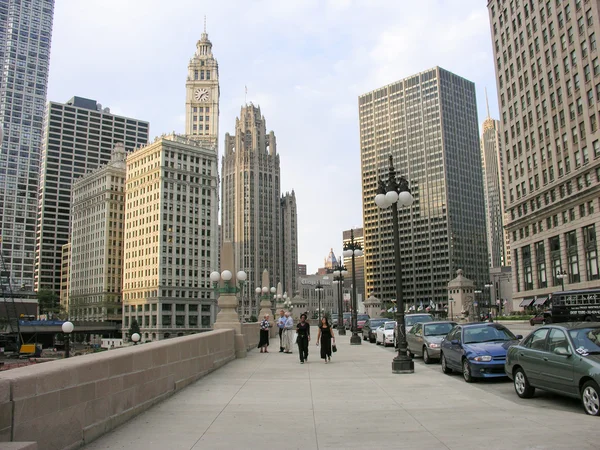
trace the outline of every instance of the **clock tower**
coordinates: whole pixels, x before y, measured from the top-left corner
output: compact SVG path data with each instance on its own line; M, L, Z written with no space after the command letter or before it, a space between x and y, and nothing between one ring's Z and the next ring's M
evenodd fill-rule
M205 25L201 38L197 43L196 51L188 66L188 74L186 84L186 135L192 139L202 141L214 147L216 153L218 149L219 90L218 71L218 64L212 53L212 44L208 38Z

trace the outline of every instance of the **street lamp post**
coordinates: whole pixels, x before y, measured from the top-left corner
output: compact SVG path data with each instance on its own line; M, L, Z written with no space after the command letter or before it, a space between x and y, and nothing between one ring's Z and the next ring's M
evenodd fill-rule
M65 358L69 358L70 356L70 336L74 329L74 326L72 322L68 321L66 321L61 326L62 330L65 335Z
M350 339L350 345L362 345L362 339L358 336L357 327L357 307L356 276L355 258L363 255L362 247L359 243L354 241L353 229L351 229L351 237L350 242L348 242L344 245L343 256L346 257L351 257L352 265L352 335Z
M557 278L560 279L561 283L561 290L563 291L565 290L564 285L564 280L568 275L569 274L565 271L561 269L558 269L556 275Z
M317 294L318 298L318 312L319 326L321 321L322 316L321 299L321 295L324 289L323 286L319 280L316 285L315 290Z
M239 288L231 281L233 277L232 271L226 270L220 273L216 271L211 272L210 279L213 283L216 293L237 293L242 292L243 286L247 278L247 274L243 271L237 271L236 278L239 284ZM224 287L219 288L219 284L221 280L224 282ZM238 314L243 322L243 317L240 310ZM242 296L242 304L241 308L243 309L243 293Z
M405 331L404 308L405 310L402 287L402 272L400 254L399 232L398 219L398 209L396 205L410 207L413 202L413 197L410 191L408 182L403 176L396 180L396 174L393 164L393 159L391 155L389 157L389 168L387 186L380 178L379 183L378 193L375 198L375 202L377 206L383 209L392 206L392 223L394 242L394 249L396 274L396 313L398 344L398 353L394 358L392 362L392 373L414 373L414 362L411 357L407 352L407 344Z
M344 313L343 300L343 285L344 277L348 275L348 271L346 269L343 265L338 265L333 272L334 276L334 282L338 288L338 318L337 331L339 335L346 335L345 325L343 317Z
M137 333L133 333L131 337L131 339L134 343L134 345L137 345L141 338L140 334Z
M480 310L479 303L481 300L481 298L478 299L478 295L482 294L482 289L477 289L473 291L475 295L475 297L473 305L473 313L476 317L476 321L480 321Z
M453 318L453 306L454 300L453 298L449 298L450 310L450 319L452 322Z
M488 312L488 321L493 322L492 313L491 295L491 291L492 283L488 282L484 284L484 288L486 289L486 305Z

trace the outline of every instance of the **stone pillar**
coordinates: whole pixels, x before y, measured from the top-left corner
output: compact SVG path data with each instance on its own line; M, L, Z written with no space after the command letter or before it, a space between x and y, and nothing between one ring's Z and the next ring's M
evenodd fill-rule
M225 283L222 279L219 283L219 294L218 303L219 311L215 322L213 326L214 329L233 329L235 332L235 346L236 358L243 358L247 356L247 351L244 337L241 325L237 311L238 302L235 290L236 279L235 278L236 274L233 253L233 245L231 241L224 241L222 245L221 254L221 267L223 271L228 270L233 274L232 279L230 282L233 287L232 292L224 292Z
M449 320L457 320L466 319L470 321L479 320L472 315L477 312L477 308L473 308L475 284L473 281L463 276L463 272L462 269L457 269L457 277L449 282L447 287L449 300L448 305L448 316ZM469 317L464 317L462 313L464 311L469 311ZM450 299L454 300L451 303Z
M381 301L372 295L364 302L365 312L371 318L381 317Z
M292 315L295 321L299 321L300 317L301 314L306 312L307 307L307 303L306 300L301 297L297 294L292 300L293 309L292 311Z

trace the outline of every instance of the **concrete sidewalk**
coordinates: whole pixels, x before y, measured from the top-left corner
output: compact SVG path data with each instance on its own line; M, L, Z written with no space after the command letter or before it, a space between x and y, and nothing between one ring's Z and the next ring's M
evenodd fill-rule
M419 362L413 375L395 375L391 373L391 353L376 345L349 346L349 336L337 338L338 349L329 365L320 360L313 333L308 364L300 365L297 350L291 355L278 353L275 344L270 347L275 351L266 355L254 350L246 358L234 361L86 447L87 450L112 449L142 450L215 449L345 449L353 448L434 449L599 449L597 429L600 419L576 413L519 405L465 383L462 378L443 375L438 365L426 366Z

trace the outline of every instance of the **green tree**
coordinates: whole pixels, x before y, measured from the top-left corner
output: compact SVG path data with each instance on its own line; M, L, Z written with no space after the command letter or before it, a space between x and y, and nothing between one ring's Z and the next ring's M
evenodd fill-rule
M133 319L131 323L131 326L129 330L129 340L132 341L131 338L134 333L138 333L141 336L140 328L138 323L136 319Z
M37 297L40 314L53 314L58 313L60 308L59 303L59 297L54 291L43 289L37 292Z

